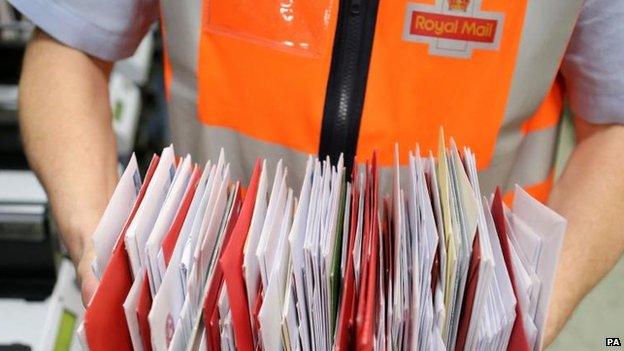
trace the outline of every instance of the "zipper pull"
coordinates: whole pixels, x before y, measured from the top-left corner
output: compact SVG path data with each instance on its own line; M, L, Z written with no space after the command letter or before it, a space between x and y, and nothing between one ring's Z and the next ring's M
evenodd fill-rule
M356 15L356 16L360 14L362 5L362 0L351 0L350 7L350 12L352 15Z

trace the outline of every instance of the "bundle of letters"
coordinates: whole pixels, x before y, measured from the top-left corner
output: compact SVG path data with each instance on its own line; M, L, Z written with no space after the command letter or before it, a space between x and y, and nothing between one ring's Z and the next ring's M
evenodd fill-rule
M423 156L417 147L408 154L406 165L399 167L397 146L393 170L386 173L391 190L382 197L376 155L347 174L342 158L334 163L309 156L299 191L289 188L288 167L280 161L270 167L266 160L257 160L247 186L231 178L224 150L216 161L202 166L193 163L191 156L177 157L172 146L165 148L160 156L154 156L142 182L133 155L93 236L96 257L92 266L100 284L88 307L78 334L84 347L93 350L504 350L540 350L553 281L566 224L565 220L516 186L509 208L499 192L485 197L481 196L474 154L467 147L459 150L453 141L447 149L442 135L436 159L431 152Z

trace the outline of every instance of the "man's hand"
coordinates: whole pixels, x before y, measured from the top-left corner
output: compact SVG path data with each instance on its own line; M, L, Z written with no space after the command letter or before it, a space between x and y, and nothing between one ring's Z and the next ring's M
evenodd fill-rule
M98 285L98 281L94 274L92 269L91 264L95 256L92 245L91 243L83 248L83 252L76 265L77 274L80 280L81 289L83 304L86 306L89 302L95 291Z
M31 167L38 177L47 192L53 215L57 223L63 240L76 267L82 285L83 303L87 304L98 285L90 266L93 255L91 236L108 202L117 181L117 160L114 136L111 125L111 113L108 92L108 78L113 63L99 60L62 44L41 31L36 30L26 50L19 90L19 109L20 127L26 153Z
M545 341L546 346L550 344L561 330L579 302L613 267L624 251L624 161L624 126L612 125L592 125L577 118L576 123L577 138L578 142L562 176L553 189L548 205L568 219L568 229L565 236L548 317Z

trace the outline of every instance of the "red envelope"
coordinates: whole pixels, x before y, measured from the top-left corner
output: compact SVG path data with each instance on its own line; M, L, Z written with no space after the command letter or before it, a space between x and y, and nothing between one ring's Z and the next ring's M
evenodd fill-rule
M220 350L220 338L218 306L218 297L222 287L222 274L221 269L217 267L207 295L203 309L202 316L206 330L207 350Z
M251 320L252 335L254 336L254 340L259 340L258 337L260 334L260 324L258 316L262 305L263 299L263 286L259 282L258 292L253 306ZM261 349L261 343L257 341L256 349Z
M195 165L190 178L189 184L183 197L180 205L168 233L166 235L163 240L162 245L163 254L166 268L168 266L183 224L185 220L200 179L202 174L202 171L196 163Z
M515 280L509 245L508 238L505 227L505 218L503 208L502 196L499 188L497 188L491 210L495 225L499 238L503 255L517 302L516 305L516 318L512 330L507 350L512 351L517 351L530 350L526 334L524 330L523 315L518 296L517 287Z
M354 337L353 333L354 323L355 289L355 278L353 258L353 252L357 227L359 202L359 183L357 167L354 167L352 178L352 190L350 222L349 232L344 234L349 235L348 240L348 246L345 252L347 256L346 260L345 275L343 281L343 289L341 295L340 309L338 313L337 322L337 327L334 345L336 351L346 350L349 349L349 345L353 345Z
M470 261L467 279L458 327L457 337L456 341L455 350L464 350L467 336L471 320L476 293L479 277L479 269L481 258L480 243L478 232L473 242L472 256Z
M242 207L241 211L228 243L223 249L219 264L223 272L223 278L227 289L228 299L231 309L235 343L238 350L249 351L253 350L253 338L251 330L249 311L242 265L243 263L243 251L253 212L260 173L262 164L259 158L256 162Z
M378 293L379 243L378 192L378 177L376 157L376 153L374 151L371 165L367 179L367 193L369 200L366 222L364 227L366 231L366 240L365 251L363 251L364 265L364 269L361 282L363 282L360 294L360 304L358 307L358 315L356 320L357 326L357 333L356 350L373 350L375 338L375 328L377 321L376 308L379 291Z
M209 322L206 326L207 330L206 334L207 338L207 346L208 350L213 351L220 351L220 336L219 319L219 315L218 306L215 304L210 317ZM206 316L203 317L206 318Z
M124 310L123 305L133 281L129 260L125 248L125 234L143 198L159 161L159 156L154 155L151 161L143 183L132 210L120 234L107 266L97 289L85 312L84 319L84 325L87 342L91 351L106 350L133 350Z

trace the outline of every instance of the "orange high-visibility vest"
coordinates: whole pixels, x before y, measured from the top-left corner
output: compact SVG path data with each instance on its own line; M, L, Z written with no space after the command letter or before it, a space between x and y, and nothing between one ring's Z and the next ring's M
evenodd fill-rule
M256 157L284 158L294 185L300 177L308 153L336 158L340 151L361 161L377 149L381 166L391 166L394 142L402 146L401 161L405 161L409 149L419 142L421 150L436 150L438 130L441 126L461 146L471 147L476 154L483 192L490 192L496 184L508 190L517 182L543 200L550 190L562 102L563 88L556 76L583 1L469 0L197 0L184 1L163 0L161 4L165 48L165 76L172 131L176 144L183 151L214 158L222 145L227 150L234 175L246 179Z

